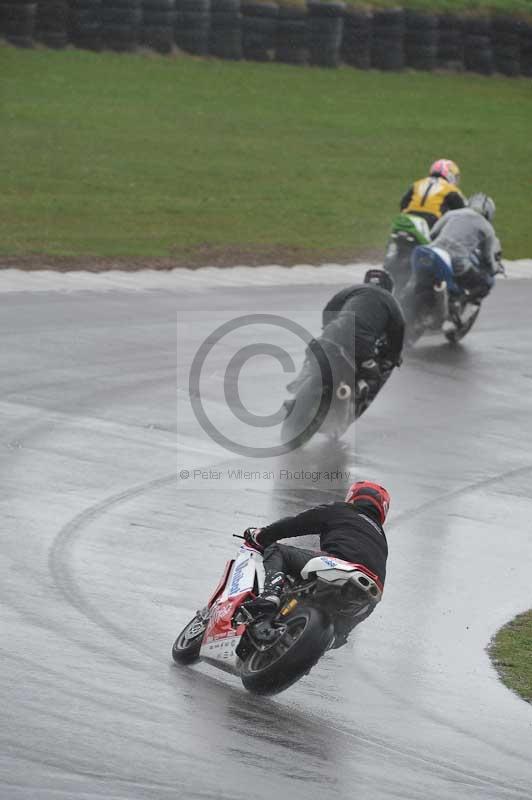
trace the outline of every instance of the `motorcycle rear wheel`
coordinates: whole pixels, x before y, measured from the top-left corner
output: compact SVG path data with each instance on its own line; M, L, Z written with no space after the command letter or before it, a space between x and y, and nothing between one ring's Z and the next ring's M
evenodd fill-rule
M286 631L279 639L276 644L266 650L253 650L241 666L241 680L247 690L257 695L270 696L285 690L309 672L326 650L334 637L334 629L332 625L319 610L311 607L301 607L283 621L287 627Z
M474 324L480 312L480 305L478 309L459 329L453 331L449 331L444 334L448 342L452 344L457 344L460 340L464 338L466 334L470 331Z
M185 626L175 641L172 648L172 657L175 662L181 664L191 664L198 660L203 638L208 622L197 615Z
M400 237L391 239L388 245L384 259L383 268L391 274L394 282L394 295L402 293L411 276L411 258L413 251L417 244L415 240L410 237Z

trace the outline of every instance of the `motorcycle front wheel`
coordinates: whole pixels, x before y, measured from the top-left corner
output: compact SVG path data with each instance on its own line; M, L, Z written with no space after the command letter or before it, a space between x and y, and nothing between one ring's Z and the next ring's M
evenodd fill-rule
M310 376L302 385L296 393L295 397L286 403L287 415L281 426L281 439L284 444L290 444L292 449L297 449L309 441L320 428L329 410L332 401L330 389L324 389L320 378Z
M329 646L334 636L334 629L332 625L319 610L311 607L302 607L294 612L282 622L286 625L286 630L274 644L266 649L253 649L241 667L241 680L247 690L257 695L270 696L285 690L309 672Z
M197 614L185 627L181 632L175 641L172 648L172 657L175 662L181 664L190 664L198 660L203 638L207 625L207 621Z

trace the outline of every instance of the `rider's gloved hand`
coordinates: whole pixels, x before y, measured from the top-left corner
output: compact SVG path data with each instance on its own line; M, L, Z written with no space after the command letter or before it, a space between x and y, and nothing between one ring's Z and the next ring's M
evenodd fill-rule
M501 274L506 278L506 273L505 268L502 262L502 252L497 252L495 258L496 268L492 270L492 275Z
M250 527L245 530L243 535L245 541L248 546L256 550L261 554L265 549L258 539L261 529L257 528Z

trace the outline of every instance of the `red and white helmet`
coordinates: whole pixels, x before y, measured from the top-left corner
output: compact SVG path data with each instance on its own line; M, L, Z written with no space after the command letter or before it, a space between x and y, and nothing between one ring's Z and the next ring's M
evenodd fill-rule
M387 490L378 484L366 481L359 481L350 485L344 502L355 504L359 502L369 502L378 510L381 524L384 524L389 509L390 501L390 496Z
M458 166L454 161L447 159L439 159L432 164L429 172L430 176L441 177L451 184L458 184L460 180L460 171Z

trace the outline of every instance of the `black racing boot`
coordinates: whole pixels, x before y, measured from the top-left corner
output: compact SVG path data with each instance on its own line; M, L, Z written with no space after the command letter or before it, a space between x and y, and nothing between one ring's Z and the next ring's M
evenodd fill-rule
M364 403L368 401L369 397L370 388L368 384L364 379L361 379L356 382L355 393L355 400L357 404Z
M271 576L267 577L264 588L260 595L244 604L247 610L254 616L258 616L264 614L273 614L280 608L280 598L286 582L286 576L281 572L277 572Z
M358 388L359 392L364 389L364 384L367 388L365 391L365 396L361 397L361 400L369 402L375 397L381 387L382 377L380 366L378 362L374 359L367 359L359 365L359 373Z

